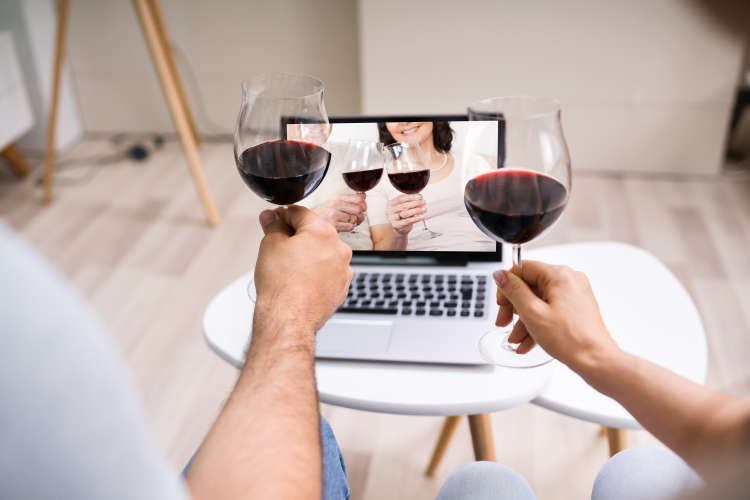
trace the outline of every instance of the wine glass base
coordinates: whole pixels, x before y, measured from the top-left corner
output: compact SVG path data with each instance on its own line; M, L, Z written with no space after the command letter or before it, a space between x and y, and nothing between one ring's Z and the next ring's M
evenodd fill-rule
M478 345L480 354L484 360L491 364L511 368L531 368L541 366L550 362L554 359L539 346L537 344L532 350L525 354L517 354L514 350L516 346L507 342L508 337L513 329L510 327L491 329L484 335L481 338Z
M253 276L251 276L249 282L247 286L247 294L252 303L254 304L256 303L257 295L256 289Z
M410 241L424 241L436 238L443 235L440 233L434 232L428 229L423 229L425 230L420 231L417 235L409 237Z

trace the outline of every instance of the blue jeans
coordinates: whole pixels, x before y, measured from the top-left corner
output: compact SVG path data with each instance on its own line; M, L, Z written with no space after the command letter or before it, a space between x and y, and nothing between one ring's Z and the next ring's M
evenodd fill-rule
M667 449L655 447L635 447L622 451L614 456L606 463L597 476L593 488L591 500L624 500L628 499L649 500L672 500L701 487L704 481L679 457ZM475 462L461 467L453 472L441 489L436 500L536 500L536 496L526 480L514 470L494 462Z
M332 429L326 419L321 416L320 425L322 455L323 467L323 489L322 500L348 500L350 496L350 491L346 475L344 460ZM196 455L194 455L185 467L182 473L183 477L185 477Z

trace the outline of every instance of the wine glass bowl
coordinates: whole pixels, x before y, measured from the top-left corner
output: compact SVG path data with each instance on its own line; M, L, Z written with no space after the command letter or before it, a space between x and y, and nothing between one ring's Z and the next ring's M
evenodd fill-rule
M497 121L498 127L497 163L471 162L464 166L464 202L470 216L480 230L497 241L511 245L513 269L522 265L521 245L535 239L551 227L558 220L565 208L571 191L570 157L561 124L561 112L559 102L554 99L538 97L502 97L486 99L473 104L468 109L469 120ZM512 325L501 330L491 330L480 341L480 351L489 363L511 367L534 367L552 360L538 345L526 355L518 355L508 340Z
M323 99L324 87L321 81L311 76L282 73L271 73L259 75L242 83L242 102L234 133L234 155L238 171L249 188L264 200L279 205L293 204L303 199L317 188L327 172L331 156L323 146L330 129Z
M388 145L384 147L386 169L390 183L397 190L405 194L418 194L428 185L431 173L427 159L423 151L417 143L409 143L401 142ZM423 240L439 237L440 233L433 232L428 228L425 220L423 220L423 230L414 237L410 236L410 240Z

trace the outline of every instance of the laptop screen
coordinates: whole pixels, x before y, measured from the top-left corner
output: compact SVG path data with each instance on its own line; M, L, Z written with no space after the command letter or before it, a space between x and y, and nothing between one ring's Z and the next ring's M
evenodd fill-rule
M400 142L419 144L429 168L428 184L422 173L421 179L390 175L385 170L376 185L365 193L366 213L354 232L340 230L339 237L353 248L355 257L377 257L381 260L408 260L412 257L429 257L438 261L501 261L501 246L478 229L471 219L464 205L463 191L472 167L477 161L498 165L498 121L468 121L465 115L439 116L330 117L331 127L324 145L332 154L329 170L318 188L300 204L334 218L345 216L341 208L347 197L356 193L346 183L343 175L355 154L354 145L359 141L389 144Z

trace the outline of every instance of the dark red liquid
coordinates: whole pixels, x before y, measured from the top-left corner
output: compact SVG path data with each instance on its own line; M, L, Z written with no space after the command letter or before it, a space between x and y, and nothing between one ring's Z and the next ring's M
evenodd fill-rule
M245 183L257 194L265 200L278 205L286 205L295 203L303 199L316 189L326 174L330 161L331 155L326 149L307 142L282 140L263 143L242 152L237 161L238 170Z
M377 169L374 169L358 171L346 172L343 173L343 177L346 184L353 190L359 192L363 192L368 191L376 186L382 176L383 171L382 167Z
M403 193L408 194L414 194L418 193L428 184L430 176L430 170L428 169L410 172L396 173L389 173L388 176L390 181L394 188Z
M500 169L479 176L469 181L465 188L464 199L466 208L476 225L488 236L513 244L519 244L527 242L539 235L559 218L567 202L567 189L558 181L551 177L533 172L508 169Z

